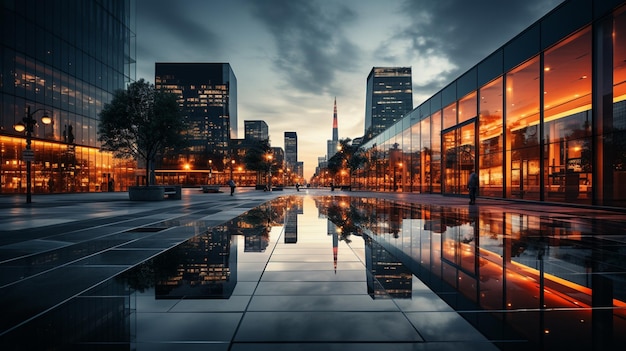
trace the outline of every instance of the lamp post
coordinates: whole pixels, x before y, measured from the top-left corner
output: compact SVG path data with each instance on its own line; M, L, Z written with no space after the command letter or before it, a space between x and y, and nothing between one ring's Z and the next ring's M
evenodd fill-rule
M32 135L35 126L37 122L33 117L34 114L39 111L45 112L41 118L41 122L45 125L50 124L52 121L51 117L47 115L47 112L43 109L38 109L32 112L29 105L26 108L26 116L22 118L22 121L14 125L14 129L18 132L26 132L26 147L22 155L24 161L26 161L27 169L26 168L27 176L27 194L26 203L32 203L31 184L31 164L34 159L34 153L31 147Z
M230 179L233 179L233 168L234 166L236 161L233 159L232 158L230 165Z
M271 170L273 155L270 153L266 155L266 156L268 164L268 177L267 181L268 183L267 185L268 191L272 191L271 176L272 178Z

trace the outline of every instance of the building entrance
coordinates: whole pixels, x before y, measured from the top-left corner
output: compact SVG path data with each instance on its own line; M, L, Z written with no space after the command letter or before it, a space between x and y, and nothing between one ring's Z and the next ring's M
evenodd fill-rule
M470 122L443 132L442 133L443 163L443 193L448 194L468 194L467 183L470 174L475 166L475 119Z

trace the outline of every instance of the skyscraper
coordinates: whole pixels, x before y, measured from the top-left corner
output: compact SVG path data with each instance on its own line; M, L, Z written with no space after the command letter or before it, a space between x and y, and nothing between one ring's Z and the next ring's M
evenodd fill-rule
M294 169L297 165L298 151L297 136L297 132L284 132L284 138L285 160L286 164L288 168Z
M374 136L379 134L399 120L407 113L411 111L413 107L412 86L412 76L411 67L373 67L367 78L365 126L365 138L370 139Z
M337 151L338 145L339 145L338 130L337 102L335 97L334 103L333 114L332 140L327 140L327 160L331 158Z
M3 80L0 86L0 193L27 193L91 192L108 190L109 181L114 179L115 190L123 190L135 180L133 161L114 159L111 153L101 151L97 137L98 117L104 105L110 102L114 92L135 79L135 50L133 29L135 20L134 1L79 1L59 0L55 1L5 1L0 4L0 22L2 26L0 44L0 64ZM32 153L25 151L24 143L32 138Z
M179 155L185 160L173 160L173 162L183 161L192 165L194 169L203 169L208 167L208 160L223 160L231 157L231 151L230 139L237 139L237 80L229 63L155 63L155 88L177 94L180 98L181 110L189 125L188 140L190 145L185 155Z
M296 132L284 132L284 140L285 156L286 166L291 170L291 175L298 179L295 180L299 182L299 179L303 178L303 162L298 162L298 141Z
M266 122L262 120L244 120L244 137L247 142L254 141L260 141L269 140L269 130L268 126Z

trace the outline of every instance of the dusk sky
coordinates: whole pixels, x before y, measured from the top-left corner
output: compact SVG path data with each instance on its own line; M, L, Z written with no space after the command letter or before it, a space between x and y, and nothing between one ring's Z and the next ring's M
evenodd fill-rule
M137 79L143 78L153 83L155 62L229 62L237 78L239 138L243 138L244 120L264 120L269 125L271 146L283 147L284 131L295 131L298 137L298 160L304 162L306 181L313 175L319 157L326 155L326 141L332 138L333 101L337 98L339 139L354 138L364 135L366 79L373 66L411 66L413 76L413 106L417 106L483 59L562 2L563 0L245 0L137 0Z

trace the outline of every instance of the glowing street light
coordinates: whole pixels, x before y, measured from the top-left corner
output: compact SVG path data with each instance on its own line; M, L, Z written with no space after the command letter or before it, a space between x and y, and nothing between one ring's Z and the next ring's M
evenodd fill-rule
M268 181L267 187L267 191L272 191L271 176L272 178L271 170L273 155L270 153L269 152L266 156L267 161L268 165L268 176L267 183Z
M27 106L26 111L26 116L22 118L22 122L17 123L13 126L16 132L26 132L26 147L22 155L24 161L25 159L27 166L26 173L27 171L27 194L26 203L31 203L32 201L31 185L32 181L31 170L31 164L34 159L34 153L31 147L32 138L32 134L34 130L34 126L38 123L33 117L36 112L43 111L44 113L40 121L45 125L52 123L52 118L48 115L46 110L42 109L38 109L32 112L31 113L30 106Z

